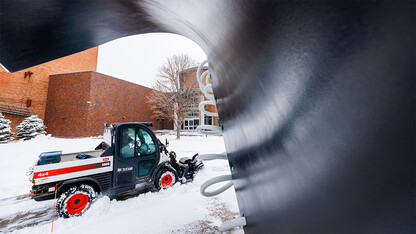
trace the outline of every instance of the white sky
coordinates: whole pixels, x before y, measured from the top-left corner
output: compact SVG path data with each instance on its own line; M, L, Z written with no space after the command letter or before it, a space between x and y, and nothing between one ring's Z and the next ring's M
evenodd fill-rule
M164 33L150 33L121 38L104 44L99 47L98 58L97 71L117 78L145 86L151 88L154 82L157 69L162 65L166 58L175 54L188 54L193 58L200 62L206 59L206 55L198 45L191 40L179 35Z

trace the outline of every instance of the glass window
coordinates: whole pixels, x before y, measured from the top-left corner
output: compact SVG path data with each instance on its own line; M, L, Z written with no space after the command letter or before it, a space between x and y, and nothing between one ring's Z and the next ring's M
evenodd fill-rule
M137 156L155 154L155 145L151 137L145 130L141 129L130 128L126 128L122 130L121 145L121 151L120 149L121 156L126 158L131 157Z
M121 148L120 152L122 157L132 157L134 156L135 142L135 129L133 128L126 128L122 130L121 143Z
M137 156L144 155L149 155L155 153L155 145L151 137L146 131L142 129L138 129L136 138L138 139L137 142ZM140 146L139 144L140 141Z
M212 117L210 116L205 116L204 119L204 124L207 125L212 125Z

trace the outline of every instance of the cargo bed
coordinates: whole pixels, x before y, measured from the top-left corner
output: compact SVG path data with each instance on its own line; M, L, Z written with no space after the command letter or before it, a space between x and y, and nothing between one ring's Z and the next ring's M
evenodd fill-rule
M103 150L95 150L91 151L87 151L70 153L60 155L60 162L54 163L50 163L42 165L39 165L40 160L37 161L35 165L31 169L32 174L30 180L36 185L54 182L59 181L72 179L89 175L107 172L112 171L113 156L101 157L100 156L103 152ZM77 156L79 154L86 155L90 158L82 159L78 159Z

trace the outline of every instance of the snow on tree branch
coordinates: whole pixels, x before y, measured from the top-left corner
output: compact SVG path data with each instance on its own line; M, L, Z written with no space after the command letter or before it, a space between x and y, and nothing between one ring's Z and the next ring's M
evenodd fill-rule
M11 137L14 133L11 130L10 123L12 122L9 120L4 118L4 117L0 112L0 143L6 143L13 140L15 138Z
M16 136L16 137L20 139L27 140L31 139L37 136L37 135L46 134L46 130L45 132L46 127L44 124L42 119L38 118L38 116L37 115L33 115L28 117L20 124L20 125L16 127L19 131Z

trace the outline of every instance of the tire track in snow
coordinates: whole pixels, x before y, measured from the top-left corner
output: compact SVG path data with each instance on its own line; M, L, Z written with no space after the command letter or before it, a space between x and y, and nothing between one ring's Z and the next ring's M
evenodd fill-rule
M5 211L1 212L0 217L0 232L10 232L18 230L27 227L33 226L41 223L50 222L53 212L53 207L47 206L51 203L40 204L40 206L34 206L30 205L31 201L28 194L6 198L0 199L0 205ZM15 207L18 206L24 209L19 209L18 212L12 212L8 213L7 211L16 209L9 209L9 207Z
M28 194L12 197L0 199L0 207L12 207L18 205L23 205L26 209L14 213L0 214L0 232L10 232L33 226L40 224L52 222L53 210L53 206L51 204L53 200L36 202L35 204L40 205L34 208L29 204L35 201L30 199ZM144 193L158 191L153 184L145 183L139 186L134 190L125 192L112 197L111 199L122 201L131 198L136 197ZM104 196L102 195L98 195L95 201ZM58 217L55 214L55 221ZM24 205L25 201L29 205Z

